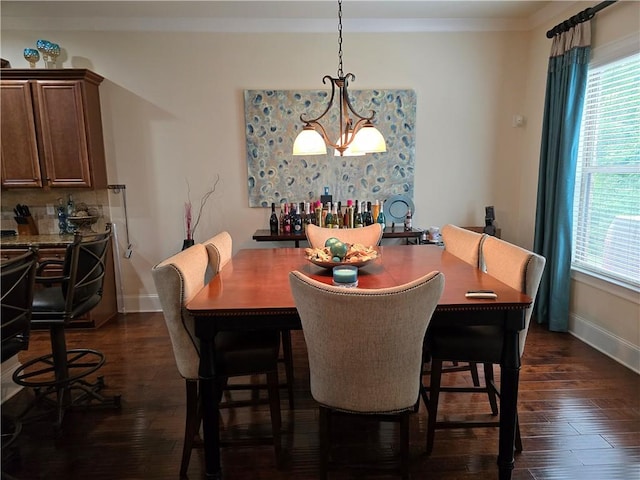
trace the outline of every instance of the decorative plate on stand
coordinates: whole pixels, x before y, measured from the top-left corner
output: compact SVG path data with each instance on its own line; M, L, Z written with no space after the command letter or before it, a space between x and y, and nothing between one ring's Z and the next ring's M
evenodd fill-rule
M395 195L390 197L384 202L383 209L386 219L386 224L389 225L392 223L403 224L409 208L414 215L415 209L412 201L407 195Z

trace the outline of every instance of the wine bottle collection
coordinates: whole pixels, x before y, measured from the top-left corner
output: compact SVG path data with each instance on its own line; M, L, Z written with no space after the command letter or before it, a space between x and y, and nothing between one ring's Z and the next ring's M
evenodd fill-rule
M287 203L280 204L279 216L276 210L276 204L272 203L269 223L271 235L285 234L283 235L304 235L307 225L311 224L327 228L354 228L363 227L378 222L384 230L386 223L385 215L381 204L377 199L373 202L367 201L348 200L344 209L342 203L328 201L324 203L320 201L313 202ZM408 210L404 225L405 230L412 230L411 212Z

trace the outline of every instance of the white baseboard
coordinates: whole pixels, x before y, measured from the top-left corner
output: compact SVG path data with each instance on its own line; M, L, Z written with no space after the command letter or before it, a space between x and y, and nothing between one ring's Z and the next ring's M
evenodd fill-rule
M593 323L575 314L571 314L569 320L569 333L599 351L635 372L640 374L640 347L636 346Z
M0 387L0 402L3 403L19 392L23 387L13 382L12 377L13 373L22 365L16 356L10 358L1 364Z
M161 312L162 310L158 295L137 295L125 296L123 299L125 310L119 313L131 313L154 312Z

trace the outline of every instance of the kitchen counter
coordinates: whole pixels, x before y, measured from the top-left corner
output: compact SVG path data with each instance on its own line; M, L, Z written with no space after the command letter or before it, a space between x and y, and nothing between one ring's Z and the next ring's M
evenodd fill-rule
M45 234L41 235L21 235L0 237L0 248L24 248L32 246L43 247L65 247L73 242L74 235L70 234L66 235L52 234Z

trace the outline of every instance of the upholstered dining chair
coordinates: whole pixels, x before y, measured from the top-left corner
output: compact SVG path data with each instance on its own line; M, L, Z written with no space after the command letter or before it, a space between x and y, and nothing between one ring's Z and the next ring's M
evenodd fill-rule
M470 265L477 268L481 268L480 264L481 260L480 252L482 243L487 235L474 232L452 224L447 224L442 227L441 234L445 250L450 253L461 259ZM465 371L469 371L475 388L480 387L480 381L477 364L474 361L469 363L454 361L442 369L442 373L448 373ZM487 394L491 410L493 415L498 415L498 410L495 390L485 382L483 389ZM443 387L442 391L464 391L465 387ZM423 385L421 392L426 405L428 405L427 394L428 388ZM425 348L425 364L430 360L428 349ZM490 364L486 364L484 367L485 372L494 367Z
M180 375L185 379L186 391L186 416L180 476L186 475L195 439L198 434L202 419L200 408L198 384L199 342L194 332L194 322L185 306L208 282L219 269L229 259L219 253L225 250L223 242L216 242L216 248L208 251L204 244L196 244L161 262L152 268L152 274L171 341L176 364ZM229 377L259 374L266 374L273 439L277 464L280 456L280 436L281 418L278 385L277 360L279 349L279 332L219 332L215 340L216 361L221 375L220 392ZM261 442L265 439L255 439Z
M419 379L421 371L423 338L444 287L444 274L433 272L406 284L391 288L376 289L346 288L329 285L315 280L298 271L292 271L289 276L292 293L301 320L309 361L311 394L318 403L320 411L320 477L326 479L330 449L329 437L332 417L342 414L357 415L400 423L400 453L402 478L409 478L409 418L419 397Z
M1 362L4 362L16 356L20 351L28 350L31 326L31 311L35 280L35 272L38 258L36 250L25 250L25 252L0 264L0 287L1 291L0 306L0 314L1 328L0 332L1 346ZM1 437L2 469L1 478L11 478L5 472L5 467L11 464L13 459L20 458L15 454L14 443L20 433L22 424L19 418L6 414L2 411Z
M66 349L65 329L70 321L92 310L101 302L106 271L106 261L112 237L111 224L107 224L104 233L76 233L72 243L67 247L63 261L47 260L39 263L36 273L36 287L33 297L31 317L32 326L48 327L50 333L52 353L26 362L13 373L13 380L20 385L33 388L37 397L29 408L47 402L55 404L57 415L55 427L61 429L65 411L74 407L108 406L120 409L120 396L105 397L100 393L106 385L101 375L93 383L86 379L104 365L105 357L102 352L87 348ZM60 275L47 276L45 272L51 266L62 271Z
M439 394L442 390L440 386L442 362L446 360L453 360L494 364L499 364L502 356L503 330L498 326L477 326L455 327L440 326L428 330L426 341L432 360L429 394L427 437L427 454L432 452L436 428L465 428L477 426L482 427L497 425L497 422L438 422L437 417ZM522 356L536 296L546 261L544 257L495 237L489 236L482 241L482 260L486 273L494 277L513 288L531 297L533 301L525 313L525 326L519 336L520 355ZM486 382L499 394L493 382L493 368L485 371ZM522 447L519 425L516 422L516 450L521 451Z
M333 237L337 238L343 242L351 244L357 243L366 246L375 246L380 244L383 232L380 224L377 223L360 228L335 229L329 228L319 227L313 224L307 225L306 232L307 239L312 248L323 248L327 239Z
M213 274L217 273L231 260L233 244L232 238L228 232L223 231L203 243L207 249L209 260ZM294 377L291 333L289 329L280 331L281 336L282 356L280 360L284 363L285 369L286 380L280 384L281 388L286 388L287 390L289 409L294 410L294 391L293 387Z
M446 224L441 229L441 235L445 250L475 267L480 267L480 259L481 245L484 239L487 235L474 232L452 224Z

